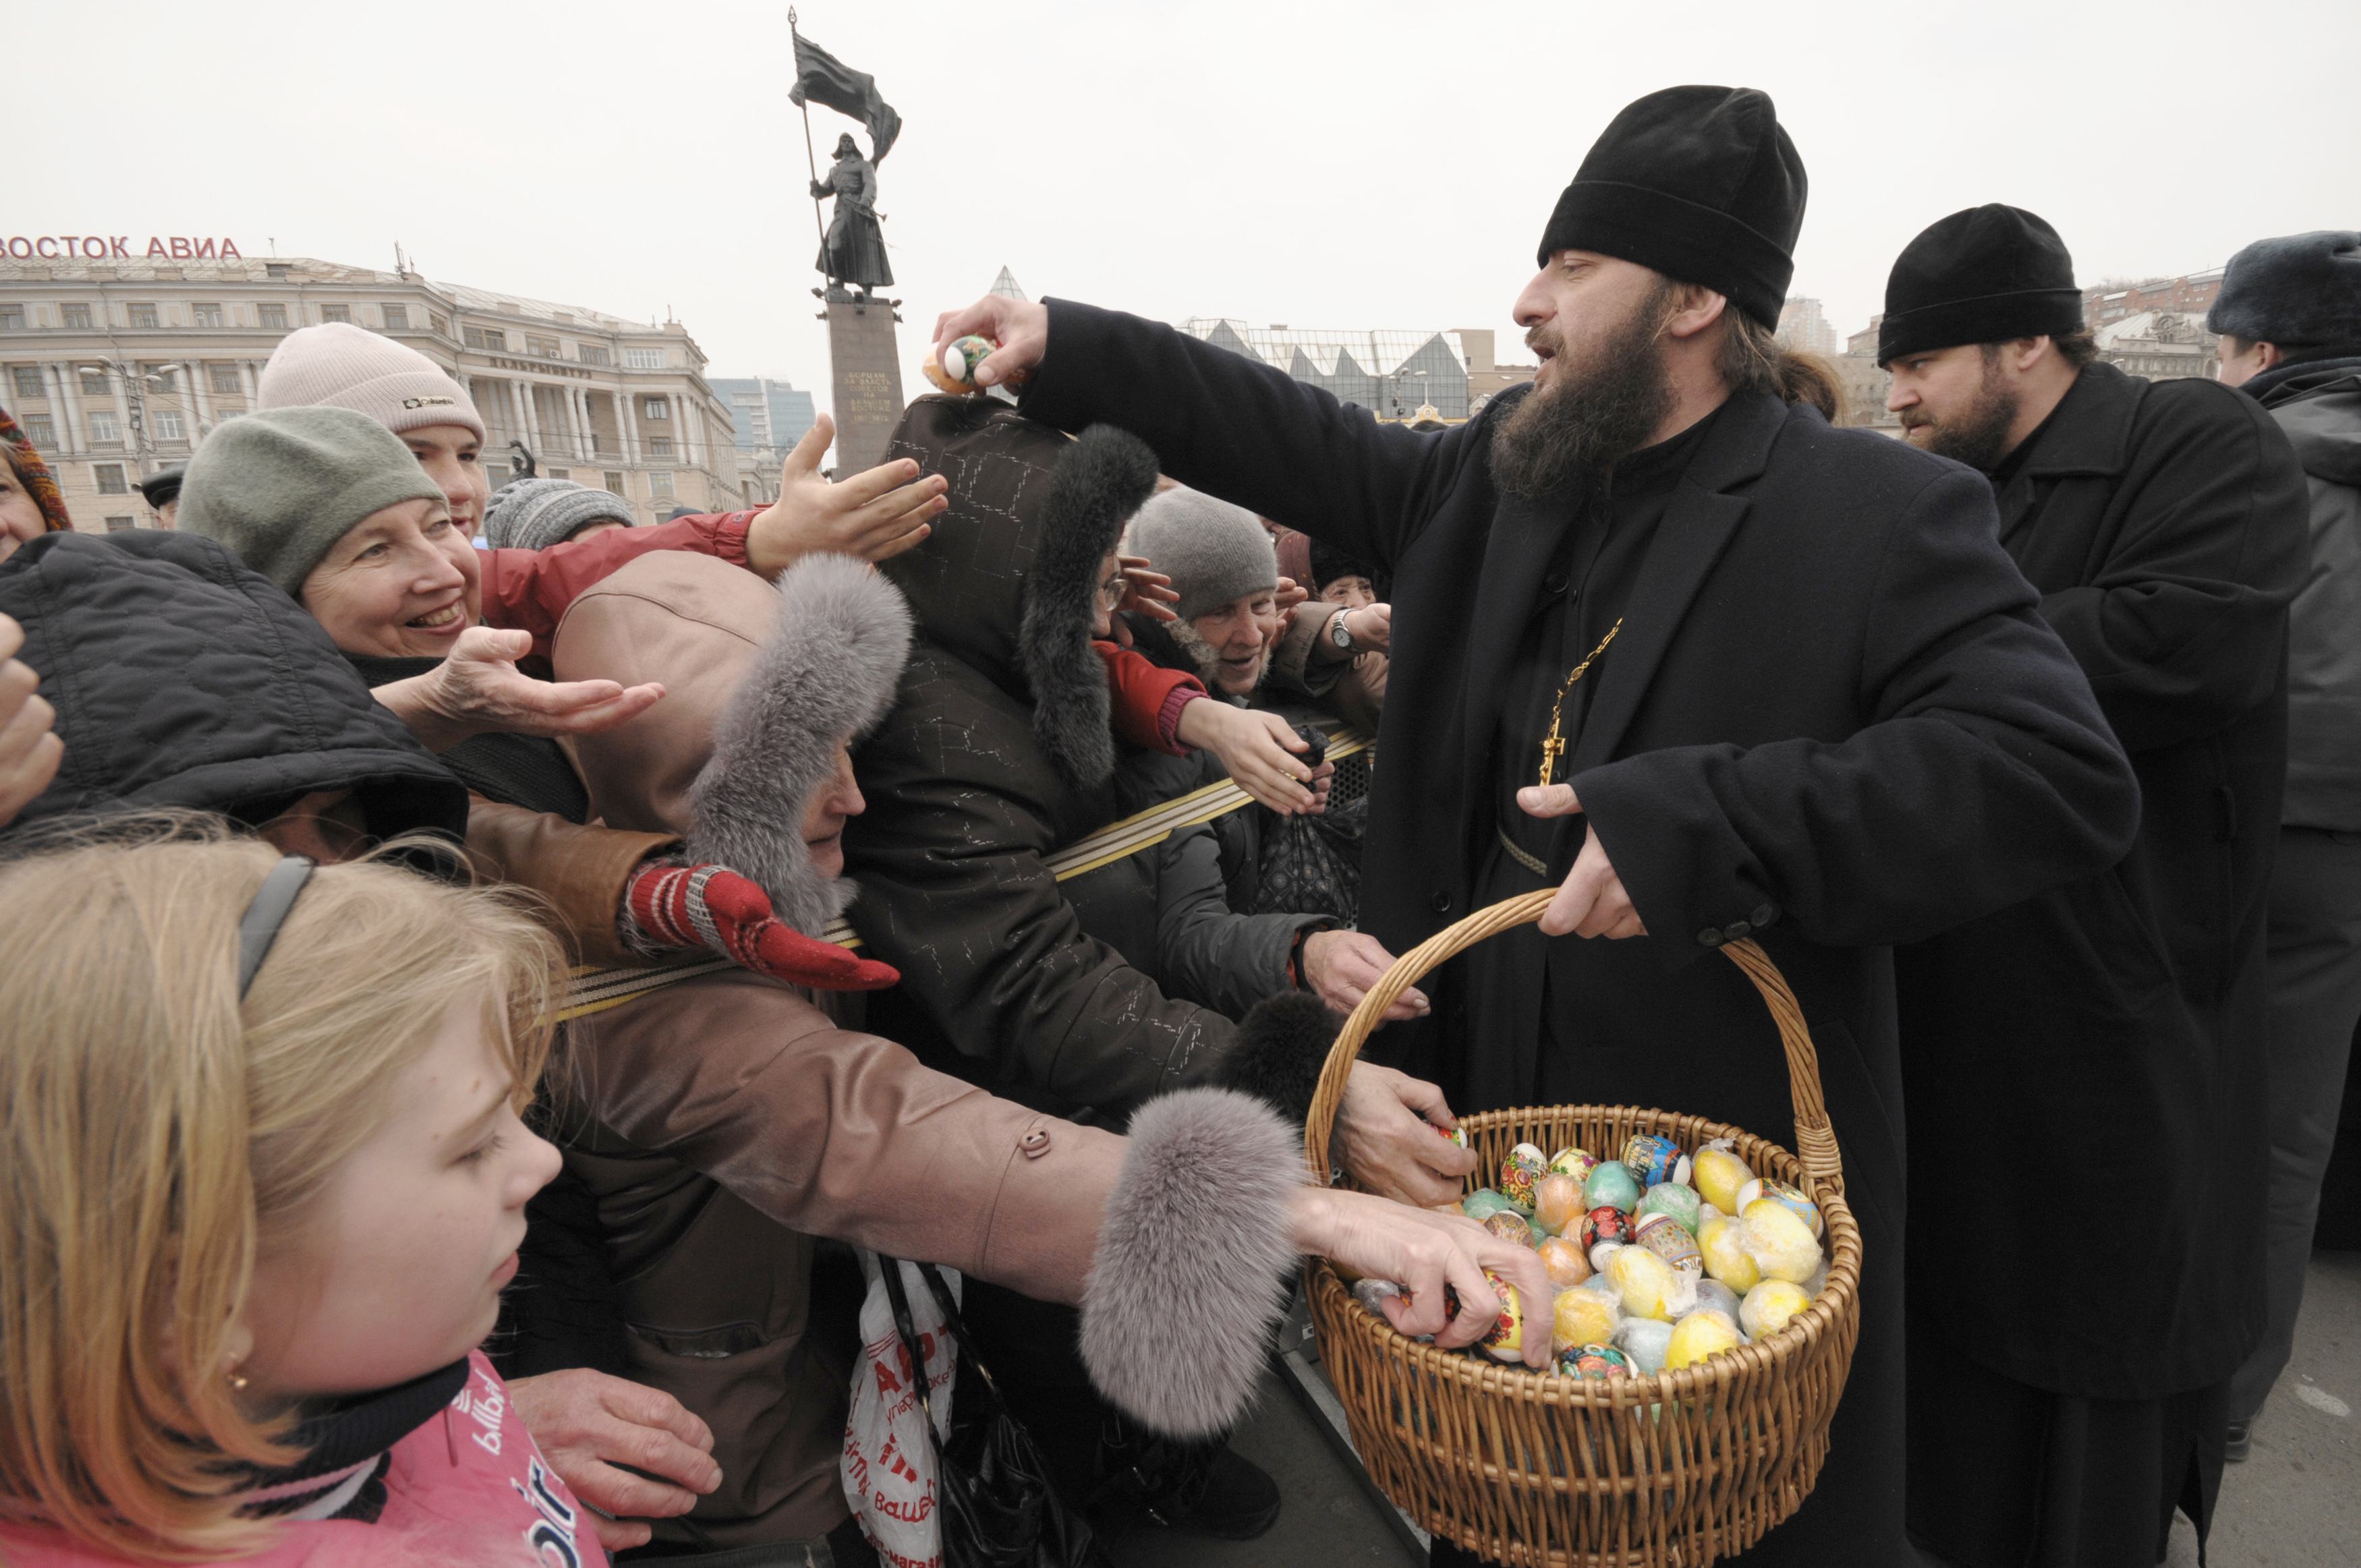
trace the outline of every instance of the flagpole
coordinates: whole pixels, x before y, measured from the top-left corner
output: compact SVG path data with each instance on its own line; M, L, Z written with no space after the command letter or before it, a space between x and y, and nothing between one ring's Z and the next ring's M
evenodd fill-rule
M816 157L809 123L807 98L801 105L807 146L807 163L811 182L817 184ZM823 261L827 259L826 230L820 213L818 196L812 197L816 231ZM799 42L796 11L791 6L788 12L791 30L791 42ZM796 66L799 81L801 73L799 50L796 50ZM835 280L831 272L823 267L824 274L832 284Z

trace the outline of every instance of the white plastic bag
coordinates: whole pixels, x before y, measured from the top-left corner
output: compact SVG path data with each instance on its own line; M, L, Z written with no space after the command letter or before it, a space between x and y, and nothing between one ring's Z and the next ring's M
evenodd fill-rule
M860 1255L868 1289L859 1319L863 1354L855 1366L840 1473L849 1506L884 1562L901 1568L940 1568L941 1554L932 1445L926 1431L911 1365L895 1324L877 1256L865 1251ZM911 1263L900 1262L901 1277L925 1365L937 1431L948 1435L958 1348L930 1288ZM961 1278L954 1270L939 1269L957 1299Z

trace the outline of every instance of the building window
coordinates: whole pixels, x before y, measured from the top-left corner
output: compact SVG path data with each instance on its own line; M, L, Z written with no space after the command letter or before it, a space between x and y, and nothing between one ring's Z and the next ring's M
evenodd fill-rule
M179 372L177 367L160 367L151 363L143 363L140 367L142 375L149 379L154 389L168 393L177 393L179 389Z
M83 369L79 372L80 391L83 396L103 398L110 394L106 373L103 370Z
M93 480L97 493L104 495L124 495L129 492L125 466L119 463L101 463L92 465Z
M665 351L660 348L626 348L623 352L623 361L626 367L639 369L659 369L666 367L667 360Z
M658 436L651 436L647 442L649 456L669 459L674 456L674 444L671 437Z
M672 474L666 471L655 471L649 474L651 494L657 499L670 499L674 493Z
M320 307L323 323L347 323L351 322L351 310L348 305L337 304L330 304Z
M643 398L642 413L643 418L653 421L667 421L669 417L669 406L666 398Z
M178 411L158 410L152 415L154 433L159 440L178 441L184 439L182 416Z
M29 413L22 416L20 422L27 438L38 450L55 446L55 426L51 416L45 413Z
M587 366L609 367L612 362L609 351L604 346L582 344L577 345L579 362Z
M25 330L26 322L23 306L18 305L0 305L0 332L20 332Z
M45 397L45 389L42 377L38 367L19 365L11 368L16 395L19 400Z
M609 492L619 497L626 496L623 481L623 476L620 472L608 471L603 474L604 487Z
M380 307L386 330L408 331L410 325L406 306L401 304L385 304Z
M570 469L554 467L546 470L546 477L555 479L571 481Z
M207 367L211 390L217 393L240 394L244 389L238 367L234 364L214 364Z
M259 327L284 330L288 324L286 307L283 303L265 303L258 306L258 323Z
M219 328L224 325L222 306L216 302L194 302L190 305L192 324L198 327Z
M129 326L134 329L154 330L159 326L158 311L155 303L132 303L127 306Z
M61 317L64 328L88 331L92 323L90 307L86 304L66 304L61 307Z
M121 435L115 414L110 411L94 410L88 411L87 422L90 440L94 444L119 444Z
M508 470L506 466L498 463L485 462L480 465L490 488L496 490L508 482Z
M507 334L503 331L470 326L463 328L464 340L467 347L496 353L506 353L508 349Z
M529 356L555 359L561 357L560 345L557 339L528 334L525 337L525 351Z
M290 265L282 263L268 263L266 269L268 280L280 281L289 280L291 273Z
M137 526L133 516L111 515L104 519L105 532L112 533L132 531Z
M448 336L448 323L441 314L430 313L428 317L431 331L437 335Z

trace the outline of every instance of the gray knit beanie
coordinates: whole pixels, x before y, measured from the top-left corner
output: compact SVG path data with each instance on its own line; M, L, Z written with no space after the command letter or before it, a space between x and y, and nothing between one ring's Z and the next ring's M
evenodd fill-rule
M2209 331L2251 342L2268 342L2286 349L2361 344L2361 232L2317 231L2256 241L2229 260L2206 323Z
M349 323L326 323L298 330L285 336L264 367L258 382L258 409L332 404L363 412L396 434L439 424L469 428L480 444L486 436L485 423L471 398L454 378L424 355L392 339Z
M444 500L443 493L401 439L368 415L340 407L301 407L255 412L221 424L200 444L185 473L178 521L179 530L215 540L236 553L246 565L299 599L305 579L331 548L357 524L379 510L409 499Z
M1181 620L1191 620L1238 598L1275 589L1279 576L1275 543L1254 512L1185 488L1175 488L1152 497L1135 516L1126 537L1126 552L1147 557L1153 570L1169 576L1180 598L1176 609Z
M487 547L539 550L565 541L577 530L595 522L612 521L630 526L635 521L628 502L607 490L587 487L569 480L539 477L515 480L491 494L481 533Z

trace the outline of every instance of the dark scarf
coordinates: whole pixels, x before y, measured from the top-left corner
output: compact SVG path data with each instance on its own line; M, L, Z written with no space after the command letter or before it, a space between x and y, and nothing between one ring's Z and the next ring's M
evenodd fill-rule
M2323 349L2311 350L2288 357L2282 363L2248 379L2240 389L2268 407L2279 400L2291 383L2304 382L2303 391L2338 378L2341 375L2361 372L2361 345L2347 345Z
M252 1517L282 1517L301 1510L365 1473L367 1479L330 1518L374 1523L387 1500L383 1478L390 1463L390 1450L450 1404L467 1380L469 1364L465 1358L392 1388L345 1400L302 1421L285 1441L304 1450L304 1455L286 1467L241 1469L240 1512Z
M578 824L588 821L589 803L585 785L562 748L551 739L510 734L484 734L468 739L442 753L439 759L459 775L470 789L492 800L560 817ZM382 657L349 654L346 657L370 688L432 672L442 661L429 657Z

